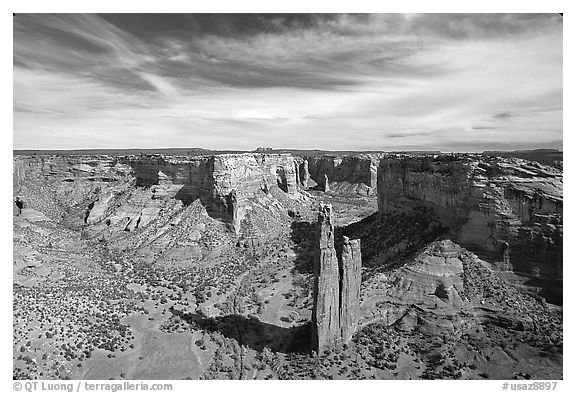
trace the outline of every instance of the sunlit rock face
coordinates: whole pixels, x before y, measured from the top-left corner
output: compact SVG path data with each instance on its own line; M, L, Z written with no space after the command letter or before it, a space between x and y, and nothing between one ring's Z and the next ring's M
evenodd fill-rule
M293 156L289 154L256 154L254 156L258 164L261 167L264 179L269 183L278 185L281 189L290 195L293 195L297 193L299 180L297 176L295 160Z
M359 310L360 288L362 271L361 250L360 239L351 240L347 237L344 237L340 262L340 333L342 342L345 343L349 342L356 330L359 316Z
M67 222L74 227L97 224L105 222L109 226L118 226L121 230L132 231L146 225L161 214L166 204L171 200L177 200L188 205L199 199L212 217L224 221L235 233L239 232L241 221L245 214L248 199L276 187L282 190L291 198L297 198L298 190L294 159L290 154L232 154L189 156L147 155L111 156L84 156L80 155L60 156L15 156L14 161L14 194L27 201L28 208L40 211L58 222Z
M558 310L557 306L550 306L542 299L524 294L495 274L489 263L482 260L478 256L449 240L445 239L432 242L417 252L400 268L376 274L363 282L359 324L360 328L375 321L381 321L405 332L416 332L437 337L446 334L456 337L466 334L478 334L483 327L492 324L509 329L515 336L521 332L527 332L531 339L548 341L548 337L553 337L558 346L558 327L561 322L561 314L551 310Z
M101 196L110 195L118 191L134 185L134 178L130 167L108 156L81 156L32 155L30 156L15 156L13 160L13 189L14 195L22 198L26 203L26 208L41 212L49 218L62 223L68 226L77 228L86 221L88 208Z
M320 352L327 348L335 346L340 343L339 314L339 270L338 261L334 244L334 225L332 217L332 205L320 205L317 226L317 242L314 259L314 281L312 327L312 348Z
M454 240L502 270L510 270L535 279L534 285L542 288L545 295L556 297L561 291L562 270L563 206L563 173L555 168L518 159L489 158L473 155L443 155L439 156L400 156L381 159L378 171L378 197L379 211L383 213L398 212L412 213L418 210L430 210L441 223L451 228Z
M312 324L312 332L311 341L313 350L320 352L349 342L356 331L360 312L361 260L360 240L344 237L341 254L338 258L334 243L335 230L332 214L332 205L320 203L316 232L316 244L314 260L314 278Z

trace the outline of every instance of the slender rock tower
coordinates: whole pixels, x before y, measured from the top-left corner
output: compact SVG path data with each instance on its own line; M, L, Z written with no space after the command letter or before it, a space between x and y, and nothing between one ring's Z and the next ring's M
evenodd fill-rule
M308 190L309 186L308 185L310 177L309 168L309 164L307 159L304 159L301 165L300 172L300 179L302 187L304 190Z
M314 257L314 280L311 347L319 353L327 349L349 342L357 327L359 308L361 276L361 263L360 240L350 240L345 236L341 260L338 260L334 246L334 227L332 219L332 205L320 203L317 227L317 245Z
M360 290L361 278L361 260L360 239L351 240L345 235L340 263L340 332L342 344L350 341L357 328L359 313Z
M240 231L240 218L238 212L238 203L236 191L234 188L228 195L228 215L230 222L230 227L233 232L238 235Z
M295 175L297 186L301 186L301 181L300 168L300 164L298 161L294 160Z
M317 236L318 242L315 250L314 261L314 280L312 326L312 348L320 352L327 348L337 345L339 341L339 268L334 243L334 227L331 215L333 206L321 203L319 211L317 226Z
M328 192L330 191L329 180L327 175L325 174L324 173L323 188L323 192Z

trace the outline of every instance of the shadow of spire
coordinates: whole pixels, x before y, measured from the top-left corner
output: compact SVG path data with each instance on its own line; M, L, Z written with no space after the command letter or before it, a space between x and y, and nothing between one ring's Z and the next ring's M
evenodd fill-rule
M234 314L216 317L208 317L199 312L195 314L182 312L174 309L170 309L171 313L179 317L185 322L195 329L202 330L209 332L218 332L228 338L236 340L238 344L247 346L259 352L260 352L266 347L273 351L287 354L292 353L308 353L310 350L310 327L309 323L293 327L283 327L263 322L253 316L249 318L242 315Z

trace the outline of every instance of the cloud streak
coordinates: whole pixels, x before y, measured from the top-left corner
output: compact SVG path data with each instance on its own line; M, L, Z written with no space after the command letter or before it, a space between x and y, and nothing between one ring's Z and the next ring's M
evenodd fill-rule
M226 149L252 149L260 145L300 148L393 150L414 149L477 151L516 146L525 148L562 147L562 22L557 15L465 15L449 14L403 15L397 14L331 15L18 15L14 22L14 145L15 149L158 147L200 147Z

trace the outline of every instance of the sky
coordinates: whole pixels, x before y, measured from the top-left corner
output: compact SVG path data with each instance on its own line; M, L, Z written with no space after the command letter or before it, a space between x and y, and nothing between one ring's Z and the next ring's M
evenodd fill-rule
M13 149L149 148L192 147L215 149L250 150L260 147L336 150L420 150L469 151L562 148L563 79L562 16L553 14L142 14L16 14L13 24Z

